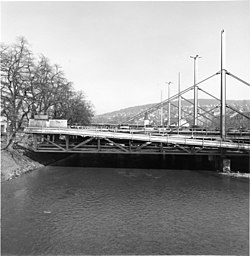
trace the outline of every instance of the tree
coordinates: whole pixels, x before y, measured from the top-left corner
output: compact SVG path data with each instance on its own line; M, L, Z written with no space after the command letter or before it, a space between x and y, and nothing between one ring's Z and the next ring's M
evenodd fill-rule
M33 57L31 51L29 50L27 41L23 38L19 38L16 44L9 46L1 45L1 113L2 115L6 116L8 125L8 135L7 144L6 148L12 149L13 143L16 136L16 132L21 128L24 119L30 111L33 100L31 93L31 88L30 83L32 78L31 73L34 68Z
M68 90L68 96L67 100L58 101L58 103L56 106L56 110L55 110L53 118L67 119L69 124L71 125L75 124L84 125L88 125L90 122L94 114L93 111L93 107L89 101L88 103L85 99L84 93L81 91L76 92Z
M32 94L37 100L33 102L32 109L32 117L36 114L41 114L39 113L47 114L51 113L51 109L54 109L57 104L62 101L66 99L68 92L71 88L71 83L66 80L63 73L57 64L52 66L47 58L43 56L41 56L35 68L34 73L34 78L32 86Z
M8 46L1 43L1 114L7 118L8 126L8 136L6 149L11 150L17 133L23 125L24 120L28 120L30 116L32 117L36 114L47 114L53 118L59 118L68 119L70 123L79 123L83 125L88 124L93 116L92 105L86 101L83 92L75 92L73 88L73 84L66 79L64 73L58 65L51 65L49 60L45 56L41 55L36 62L27 42L23 37L20 37L15 44Z

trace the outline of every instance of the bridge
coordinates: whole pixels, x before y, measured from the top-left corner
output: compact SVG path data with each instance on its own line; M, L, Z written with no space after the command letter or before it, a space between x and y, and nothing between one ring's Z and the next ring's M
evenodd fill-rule
M224 157L232 155L246 156L249 157L250 153L250 116L245 113L226 103L226 77L227 75L237 80L244 85L250 86L250 84L228 71L224 68L223 45L223 30L221 36L221 70L193 85L182 91L179 89L178 93L159 103L129 118L120 124L103 126L92 125L85 127L46 127L30 126L25 129L26 133L32 135L33 142L32 149L37 152L85 153L146 154L164 154L203 155L211 156L216 155ZM146 124L138 128L138 120L147 119L153 111L162 110L167 106L168 108L168 123L167 127L150 127ZM214 115L213 109L208 111L198 105L198 91L205 93L210 97L217 100L219 104L214 108L220 108L219 116ZM236 113L246 120L247 126L244 130L239 131L237 130L227 131L226 124L228 115L232 115L232 113ZM202 83L216 76L220 76L220 97L211 94L207 92L202 88ZM186 113L181 106L183 99L193 105L193 113ZM183 121L183 115L191 115L193 122L193 126L187 130ZM178 117L178 121L175 126L171 125L171 107L177 109ZM185 98L185 94L191 91L195 92L193 102ZM219 126L218 130L207 128L205 125L207 120L215 126ZM198 121L204 124L201 127L197 125Z
M128 153L136 154L140 153L147 154L205 154L220 155L223 151L230 155L235 154L248 155L250 151L250 132L245 132L240 134L234 133L228 136L226 140L221 140L219 134L214 131L182 131L178 133L162 132L158 130L136 129L123 130L115 129L106 129L90 127L86 127L81 129L63 128L54 128L30 127L24 131L33 136L33 141L32 150L39 152L54 152L77 153Z

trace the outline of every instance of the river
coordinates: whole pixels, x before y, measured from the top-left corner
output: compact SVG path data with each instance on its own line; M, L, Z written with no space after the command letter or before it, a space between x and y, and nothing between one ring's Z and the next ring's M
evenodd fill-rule
M22 176L16 179L2 183L2 244L2 255L10 254L19 255L59 255L134 254L202 255L206 254L215 255L248 255L249 249L249 181L245 179L239 179L221 176L214 172L200 171L152 169L140 169L48 166L41 169Z

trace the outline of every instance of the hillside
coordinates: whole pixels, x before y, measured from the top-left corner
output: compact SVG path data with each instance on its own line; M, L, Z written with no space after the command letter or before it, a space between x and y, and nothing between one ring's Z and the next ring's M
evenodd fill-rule
M107 113L99 115L96 115L93 119L92 123L110 123L117 124L126 121L128 118L133 116L159 103L152 103L150 104L142 105L130 107ZM242 112L249 112L250 110L250 100L229 100L228 99L227 104L237 109ZM218 106L219 102L217 100L213 99L199 99L199 106L209 111L215 107ZM192 104L188 102L183 100L182 102L182 106L183 112L188 112L192 111L193 106ZM177 110L178 109L173 106L171 106L171 112L174 116L175 115L177 114ZM159 110L154 112L158 112L158 113L155 114L155 118L159 118L159 114ZM173 101L173 104L177 106L177 101ZM166 112L167 108L168 107L164 107L164 112ZM189 101L191 102L194 100L190 99Z

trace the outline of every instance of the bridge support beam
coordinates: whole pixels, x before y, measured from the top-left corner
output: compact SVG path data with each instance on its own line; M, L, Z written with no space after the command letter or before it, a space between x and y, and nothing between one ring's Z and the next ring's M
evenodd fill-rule
M72 148L73 150L78 148L84 145L86 145L86 144L94 139L95 138L91 137L86 140L80 143Z
M69 135L65 135L66 151L70 150L69 149Z
M222 166L222 171L225 172L231 172L231 163L230 159L223 159Z
M101 148L101 139L99 138L97 138L97 152L100 152Z
M33 146L36 151L38 148L37 138L37 134L33 134Z

